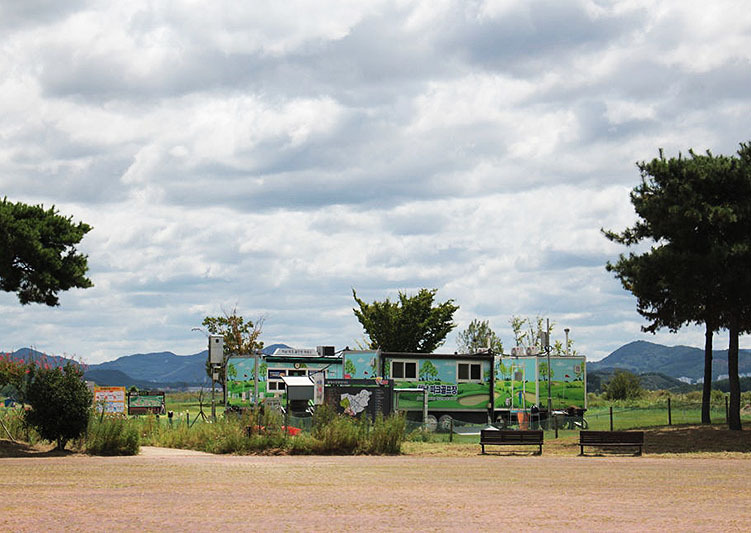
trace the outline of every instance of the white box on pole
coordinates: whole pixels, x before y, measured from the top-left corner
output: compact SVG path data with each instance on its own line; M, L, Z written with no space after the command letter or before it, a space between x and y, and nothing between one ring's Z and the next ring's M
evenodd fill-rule
M221 365L223 361L224 356L223 352L224 344L223 336L219 335L209 335L209 360L210 364L215 365L213 364Z

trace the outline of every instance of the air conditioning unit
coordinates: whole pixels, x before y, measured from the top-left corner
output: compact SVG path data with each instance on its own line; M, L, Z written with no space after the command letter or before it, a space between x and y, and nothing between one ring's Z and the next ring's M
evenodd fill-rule
M335 354L335 347L333 346L317 346L316 349L318 355L323 357L330 356L334 356Z

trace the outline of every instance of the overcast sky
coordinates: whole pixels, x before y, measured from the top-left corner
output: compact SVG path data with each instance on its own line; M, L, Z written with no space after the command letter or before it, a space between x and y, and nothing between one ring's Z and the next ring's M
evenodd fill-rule
M27 347L96 363L133 353L168 351L187 355L205 349L205 338L190 328L235 306L245 318L265 317L263 341L300 347L357 345L364 334L352 311L352 288L369 301L436 287L438 301L455 300L457 328L440 351L456 350L456 334L475 318L489 321L508 349L514 344L508 320L513 315L550 317L558 339L567 326L578 350L597 360L633 339L703 346L702 329L690 328L678 334L644 335L633 297L603 267L623 250L603 237L599 228L623 229L635 220L628 193L640 180L635 162L694 149L730 154L751 137L751 9L740 1L400 1L238 2L1 0L0 5L0 193L10 200L52 206L94 227L78 248L88 255L93 288L62 293L60 307L20 306L14 294L0 294L0 349Z

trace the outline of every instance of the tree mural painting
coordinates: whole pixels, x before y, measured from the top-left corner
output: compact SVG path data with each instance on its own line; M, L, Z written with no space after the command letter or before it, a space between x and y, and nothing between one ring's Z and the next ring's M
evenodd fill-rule
M541 361L539 364L539 375L545 378L546 382L551 381L555 374L553 370L549 367L547 362Z
M351 360L347 359L344 366L344 375L345 379L350 379L355 376L356 372L356 368L354 362Z
M430 361L426 360L422 364L420 368L420 379L424 381L436 381L438 377L438 371L434 364Z

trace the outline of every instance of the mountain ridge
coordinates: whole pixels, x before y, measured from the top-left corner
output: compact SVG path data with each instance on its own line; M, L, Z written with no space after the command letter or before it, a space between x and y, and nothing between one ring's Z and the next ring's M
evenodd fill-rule
M200 386L206 382L205 364L207 349L195 354L177 355L168 351L134 354L122 356L114 360L94 365L84 365L86 378L101 385L113 385L165 387L175 383L184 386ZM639 374L660 374L674 379L689 378L695 381L703 379L704 365L704 349L684 345L670 346L639 340L625 344L601 360L587 363L588 373L607 372L620 368ZM83 363L63 356L48 355L30 348L23 348L14 352L11 356L25 360L42 359L55 366L59 366L69 361L79 365ZM713 355L713 382L727 375L727 350L714 350ZM744 349L739 351L739 373L751 375L751 350ZM274 344L264 348L263 353L271 353L277 348L290 348L285 344Z
M661 373L674 378L680 378L684 377L699 380L703 379L704 373L704 349L682 345L668 346L641 340L625 344L601 360L587 363L588 372L611 368L621 368L637 374L648 373ZM713 381L724 375L728 374L727 349L723 350L713 350L713 367L712 371ZM739 353L739 374L745 374L751 373L751 350L741 349Z

